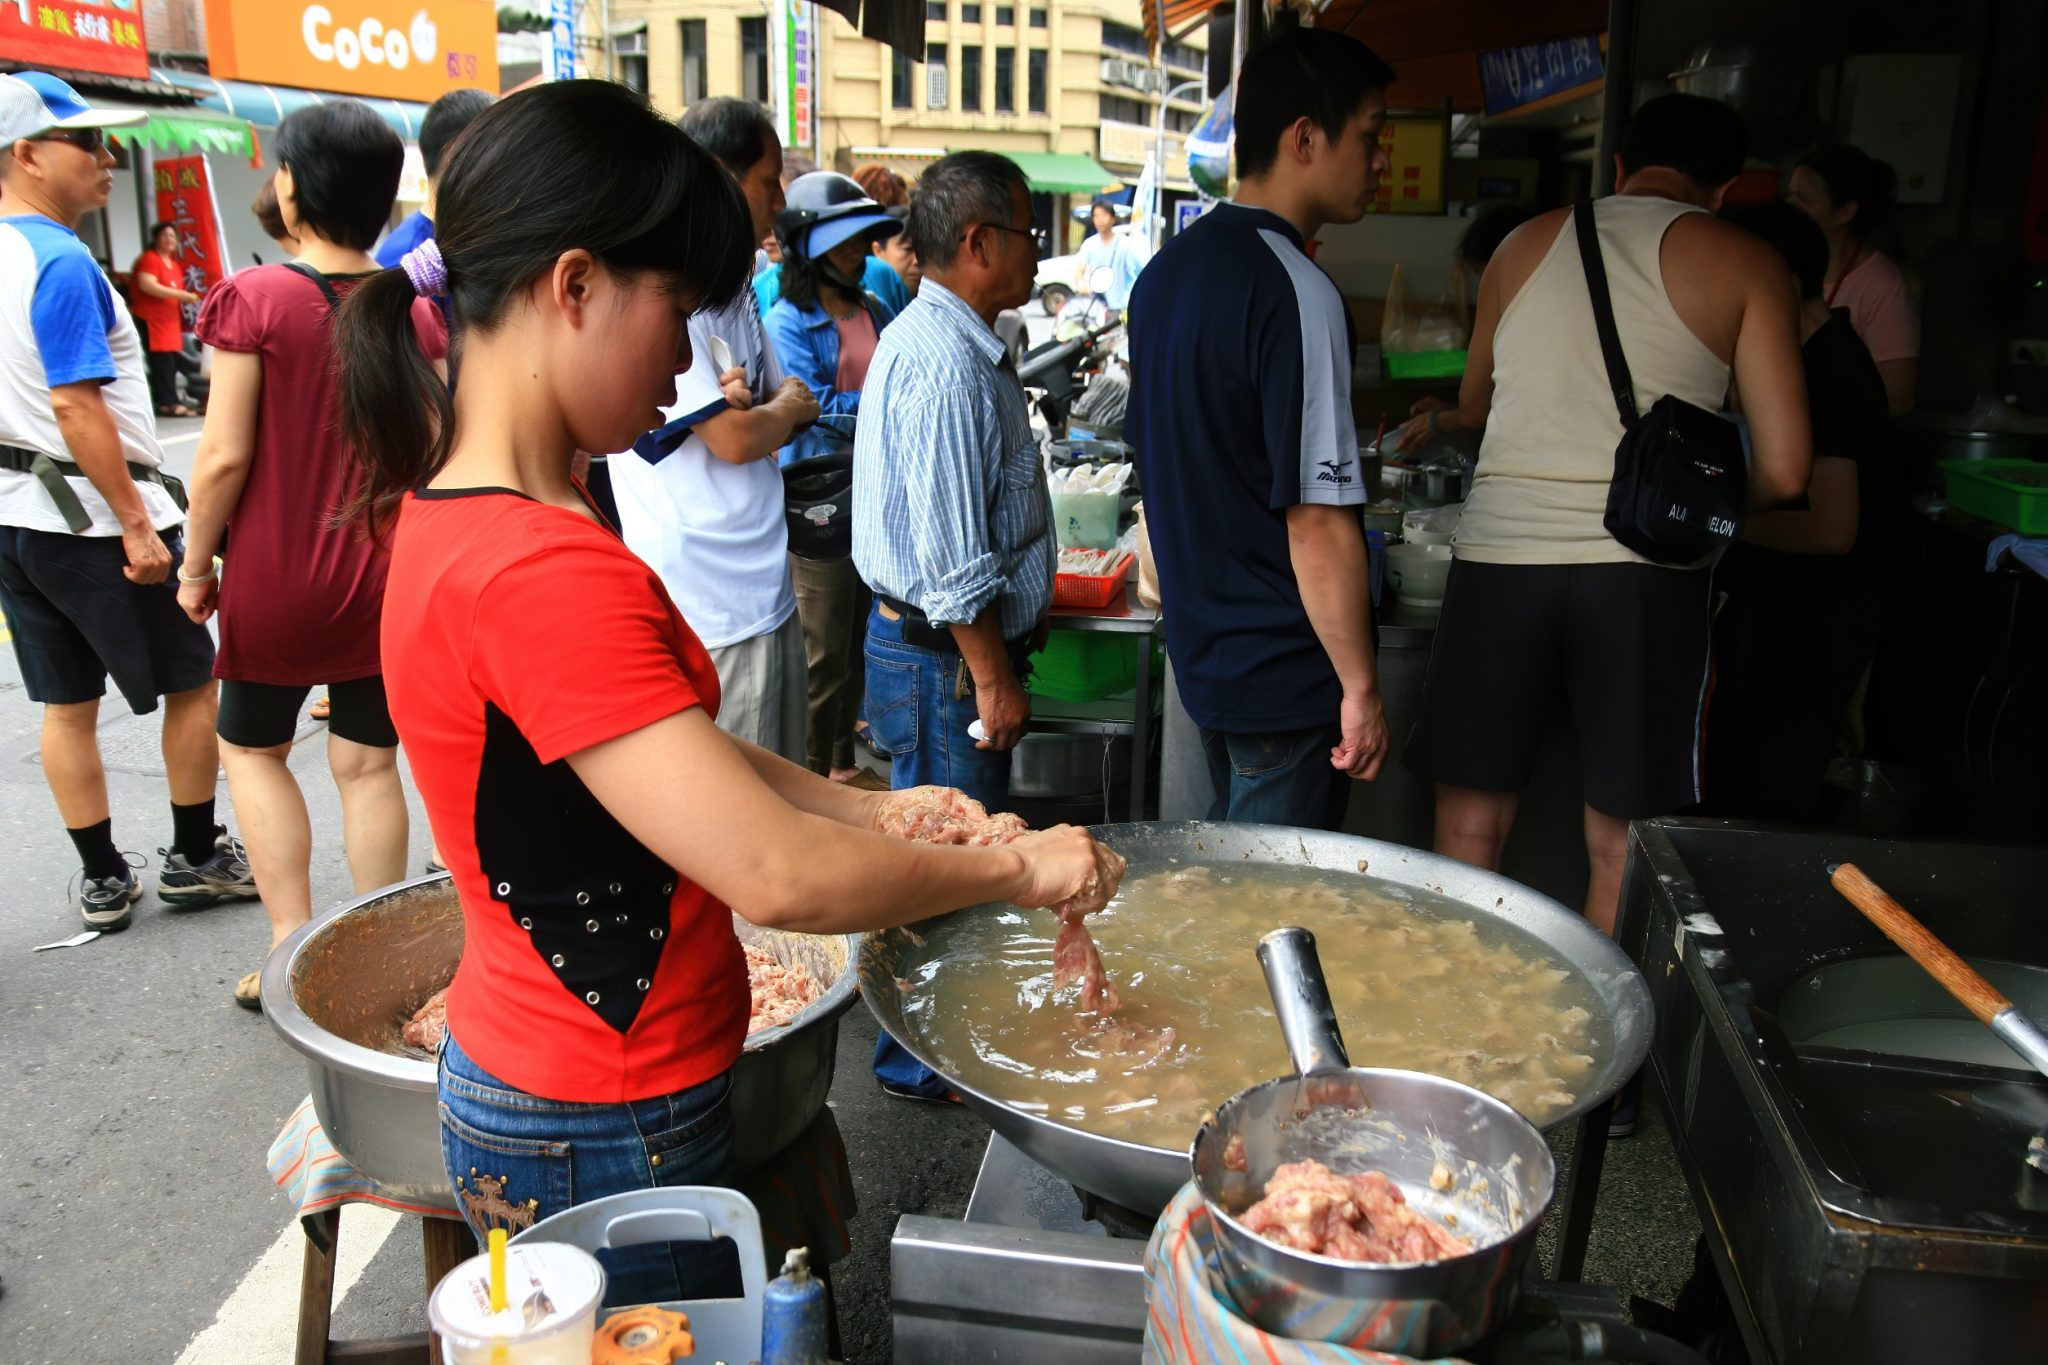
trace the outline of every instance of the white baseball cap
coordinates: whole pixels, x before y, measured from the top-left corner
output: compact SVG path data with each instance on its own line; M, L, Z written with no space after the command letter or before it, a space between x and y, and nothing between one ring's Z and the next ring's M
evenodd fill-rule
M69 84L47 73L32 71L0 76L0 148L59 129L123 127L141 123L148 117L144 111L103 109L88 104Z

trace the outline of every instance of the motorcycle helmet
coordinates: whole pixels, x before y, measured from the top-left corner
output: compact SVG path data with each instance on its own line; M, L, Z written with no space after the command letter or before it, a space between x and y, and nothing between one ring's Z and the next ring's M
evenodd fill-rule
M800 261L818 261L837 246L862 233L876 240L902 230L904 224L875 201L850 177L836 172L816 171L795 178L786 189L786 207L775 215L775 233L784 254Z

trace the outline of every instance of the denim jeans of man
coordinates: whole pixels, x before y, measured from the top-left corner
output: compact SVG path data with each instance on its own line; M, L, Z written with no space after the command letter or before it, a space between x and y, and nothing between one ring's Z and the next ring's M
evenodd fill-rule
M442 1046L439 1063L439 1107L442 1153L461 1212L481 1244L495 1225L516 1233L574 1205L626 1191L668 1186L728 1184L733 1173L732 1122L727 1101L732 1082L730 1071L687 1090L622 1104L561 1102L522 1092L487 1072L462 1051L452 1030ZM738 1295L742 1292L736 1253L730 1239L711 1243L652 1244L596 1253L607 1274L606 1305L625 1305Z
M904 642L902 621L889 619L878 601L869 616L866 646L866 713L873 741L891 755L891 787L898 790L929 784L957 787L993 811L1007 808L1011 753L977 748L967 728L980 717L971 680L958 653L922 648ZM936 1100L946 1099L947 1086L884 1031L878 1038L874 1058L875 1075L890 1091Z
M1349 778L1331 766L1330 753L1340 740L1339 727L1334 723L1312 729L1271 734L1231 734L1201 729L1201 740L1214 791L1208 819L1334 830L1341 825L1349 788Z

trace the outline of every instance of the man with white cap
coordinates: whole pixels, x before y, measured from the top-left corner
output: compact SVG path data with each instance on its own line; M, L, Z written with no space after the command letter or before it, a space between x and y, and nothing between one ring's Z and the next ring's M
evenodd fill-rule
M191 909L256 891L238 844L214 820L217 754L212 638L179 610L169 574L181 547L182 488L163 475L139 335L94 258L74 233L81 217L107 204L114 163L104 129L142 121L143 114L95 109L55 76L30 72L0 76L0 598L28 695L45 706L41 753L46 778L84 866L76 906L89 929L124 929L142 885L113 841L107 788L95 731L108 675L137 715L164 705L163 746L175 830L156 883L161 901Z

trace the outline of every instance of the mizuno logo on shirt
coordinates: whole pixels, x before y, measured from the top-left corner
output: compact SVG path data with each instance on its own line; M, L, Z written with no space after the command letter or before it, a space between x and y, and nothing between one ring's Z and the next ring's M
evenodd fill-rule
M1353 477L1345 472L1350 462L1342 459L1319 461L1321 471L1316 476L1317 481L1328 482L1339 485L1347 485L1353 481Z

